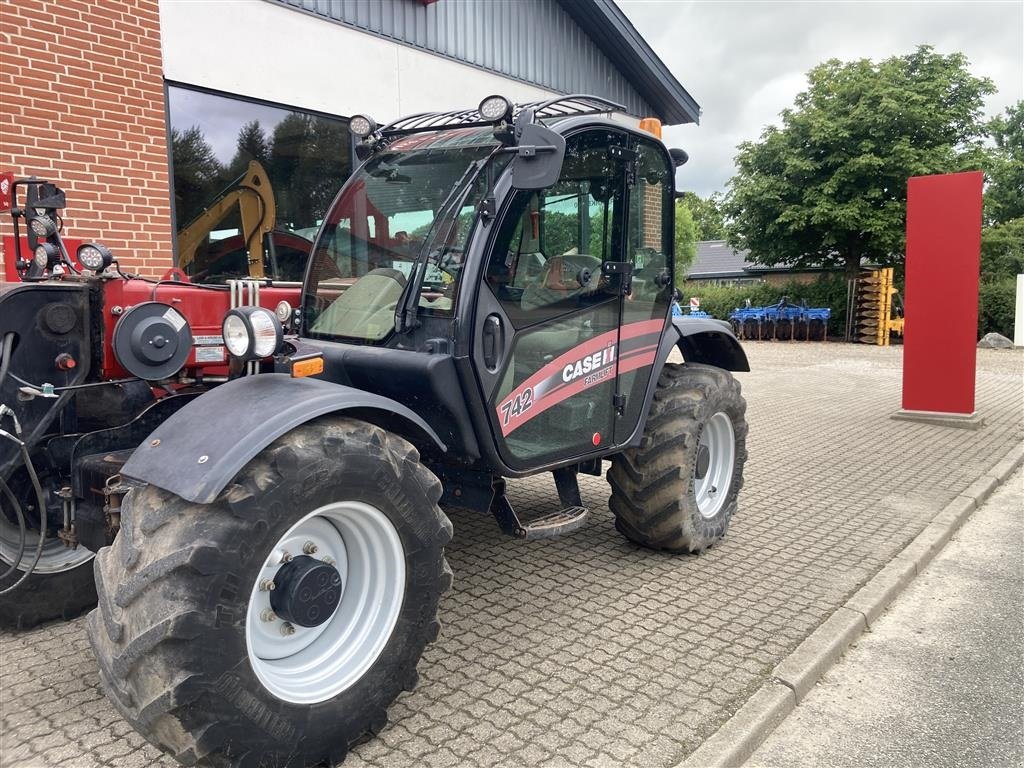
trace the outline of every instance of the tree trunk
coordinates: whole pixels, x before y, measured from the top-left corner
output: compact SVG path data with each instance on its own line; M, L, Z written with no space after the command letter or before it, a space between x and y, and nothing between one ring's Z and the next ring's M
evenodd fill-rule
M847 252L844 255L845 272L848 279L853 279L857 277L860 270L860 257L858 253Z

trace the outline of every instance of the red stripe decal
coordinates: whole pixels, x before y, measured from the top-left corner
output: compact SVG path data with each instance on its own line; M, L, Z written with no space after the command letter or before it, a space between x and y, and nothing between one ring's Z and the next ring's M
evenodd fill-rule
M572 348L542 367L510 392L495 408L503 436L506 436L539 414L573 396L607 381L616 375L628 372L654 364L664 322L660 320L649 320L626 324L619 330L608 331ZM620 337L622 342L621 359L617 360Z

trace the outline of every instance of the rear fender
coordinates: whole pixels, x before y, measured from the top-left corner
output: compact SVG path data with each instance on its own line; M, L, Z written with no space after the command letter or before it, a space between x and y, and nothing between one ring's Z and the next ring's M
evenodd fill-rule
M241 378L219 386L195 399L158 427L136 450L123 468L122 476L154 485L196 503L211 503L247 463L280 436L307 422L328 414L346 412L392 429L421 447L430 447L443 452L446 446L424 420L405 406L391 399L353 388L311 378L293 378L284 374L261 374Z
M674 347L679 349L685 362L711 365L730 371L746 372L750 370L747 358L729 323L709 318L691 318L684 316L672 318L672 323L665 331L662 337L636 430L627 442L627 446L635 446L639 444L662 370Z

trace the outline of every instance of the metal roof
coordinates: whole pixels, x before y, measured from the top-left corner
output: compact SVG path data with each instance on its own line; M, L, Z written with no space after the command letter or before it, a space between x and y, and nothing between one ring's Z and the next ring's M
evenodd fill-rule
M701 279L749 276L748 268L755 266L746 261L747 251L735 251L723 240L697 242L697 253L694 261L689 270L687 277L691 279Z
M701 109L644 40L612 0L442 0L427 4L414 0L361 0L352 3L339 0L270 0L295 9L478 68L562 94L589 93L624 104L626 113L638 117L655 116L667 124L698 122Z
M647 102L654 107L662 121L668 124L699 123L700 107L612 0L556 0L562 7L612 61Z

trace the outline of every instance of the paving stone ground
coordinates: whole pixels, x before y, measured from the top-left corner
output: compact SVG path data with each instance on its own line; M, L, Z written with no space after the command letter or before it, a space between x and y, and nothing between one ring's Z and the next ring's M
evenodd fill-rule
M641 550L622 539L614 529L603 478L585 478L581 492L593 511L586 528L554 542L524 542L502 536L491 518L456 509L451 512L456 534L448 552L456 583L441 605L443 636L424 656L418 690L402 696L391 710L391 723L378 737L355 748L345 768L420 766L608 766L668 768L687 756L755 692L774 666L921 531L938 511L1024 439L1024 352L979 350L977 403L987 425L976 432L888 419L899 408L902 350L844 344L746 343L753 372L739 375L749 406L749 459L739 512L724 542L699 557L660 555ZM81 619L20 633L0 632L0 763L4 766L170 766L176 764L143 741L102 698ZM556 496L549 476L511 483L514 499L523 509L547 509Z

